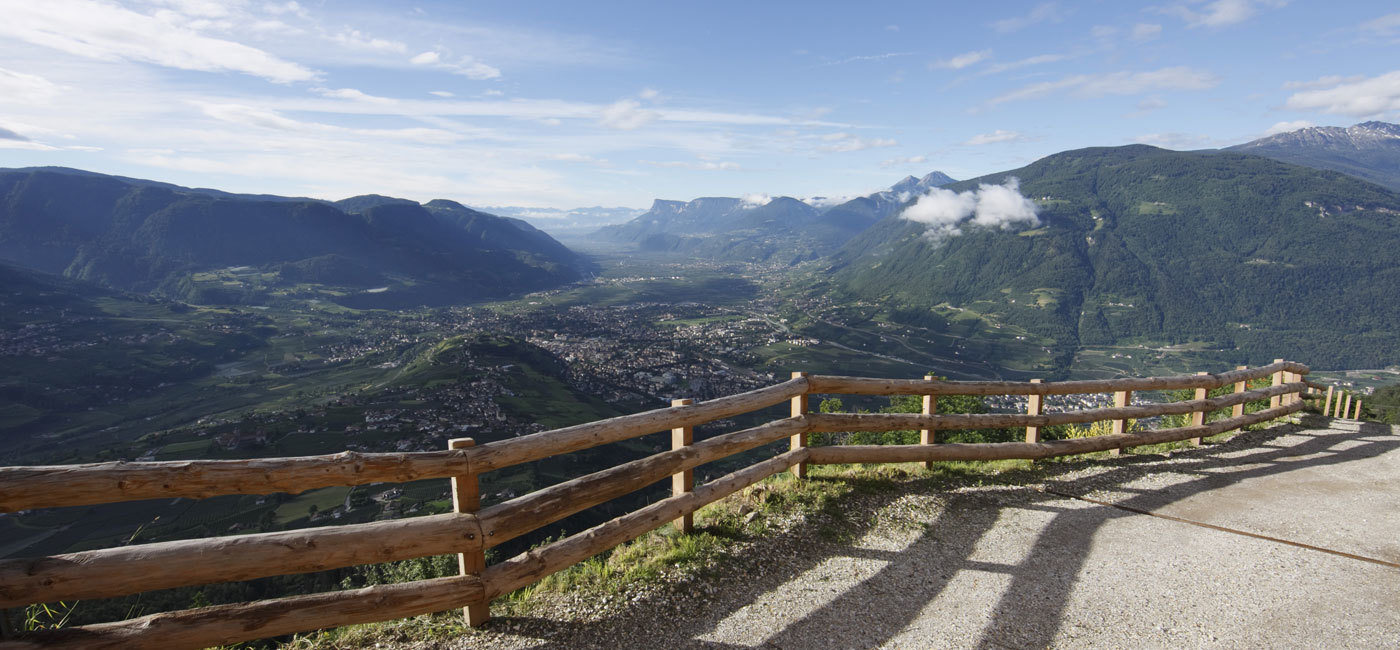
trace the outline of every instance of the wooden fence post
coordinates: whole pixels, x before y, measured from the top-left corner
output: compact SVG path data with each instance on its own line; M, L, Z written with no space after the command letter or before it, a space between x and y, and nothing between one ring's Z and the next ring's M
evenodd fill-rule
M1356 403L1353 419L1360 420L1361 418L1362 404L1362 400L1358 399Z
M922 395L922 415L931 415L937 412L937 397L934 395ZM934 430L928 429L920 429L920 445L930 445L935 443L935 434ZM925 469L933 469L933 461L925 461L924 464ZM926 375L923 379L931 381L936 378L932 375Z
M809 395L805 393L791 398L791 416L796 417L804 416L808 412L809 404ZM808 435L805 431L790 438L790 451L807 447ZM801 479L807 477L807 463L803 462L792 466L793 477ZM804 378L808 376L808 372L793 371L792 378Z
M1277 371L1272 376L1272 386L1278 386L1284 384L1284 371ZM1276 395L1271 397L1270 406L1272 408L1278 408L1282 403L1282 396ZM1285 360L1282 359L1275 359L1274 363L1279 363Z
M476 513L480 507L479 479L477 473L469 472L451 478L454 512L459 513ZM485 568L484 544L473 551L459 554L459 575L480 575ZM478 603L470 604L464 607L464 616L466 624L471 627L478 627L490 619L490 601ZM453 450L474 447L474 438L449 439L448 447Z
M1342 411L1342 418L1347 419L1351 418L1350 417L1352 400L1352 396L1349 392L1346 396L1345 406Z
M1027 414L1033 416L1043 415L1043 406L1044 396L1035 394L1028 395ZM1040 427L1036 426L1026 426L1025 440L1029 443L1039 443L1041 440ZM1030 383L1035 384L1043 383L1040 378L1030 379Z
M693 491L694 483L694 469L687 469L679 473L672 475L672 496L679 496ZM672 428L671 445L673 450L693 444L693 427L688 427ZM673 522L676 528L681 534L690 534L693 529L693 513L688 513ZM693 399L676 399L672 400L672 406L687 406L693 404Z
M1232 410L1232 417L1241 417L1244 413L1244 403L1233 405ZM1248 381L1235 382L1234 389L1234 393L1241 393L1246 391ZM1237 366L1236 370L1247 370L1249 366L1243 365L1241 366Z
M1329 385L1326 392L1324 404L1321 410L1322 416L1330 416L1332 403L1334 387Z
M1130 406L1132 391L1118 391L1114 393L1114 407L1118 408ZM1112 421L1112 434L1121 434L1126 432L1127 425L1126 420L1121 419ZM1110 451L1110 455L1114 456L1118 456L1122 454L1122 448L1116 448Z
M1205 424L1206 415L1206 411L1202 410L1193 412L1191 418L1191 426L1199 426ZM1208 399L1208 389L1204 388L1196 388L1193 399L1200 400ZM1203 437L1191 438L1191 442L1196 445L1202 445L1204 441ZM1210 373L1201 371L1196 373L1198 375L1206 375Z

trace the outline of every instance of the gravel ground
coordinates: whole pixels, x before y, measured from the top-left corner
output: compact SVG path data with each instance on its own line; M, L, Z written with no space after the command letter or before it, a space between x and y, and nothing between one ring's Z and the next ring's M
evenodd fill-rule
M888 492L854 494L842 501L846 521L799 520L768 523L782 532L751 541L708 576L683 576L604 599L560 597L523 616L500 616L485 627L441 645L407 644L402 648L642 648L665 647L743 648L1114 647L1400 647L1400 567L1400 534L1400 429L1313 417L1198 449L1056 465L1041 484L1017 486L991 485L936 493L918 478L892 485ZM1379 563L1133 512L1130 508L1360 555Z

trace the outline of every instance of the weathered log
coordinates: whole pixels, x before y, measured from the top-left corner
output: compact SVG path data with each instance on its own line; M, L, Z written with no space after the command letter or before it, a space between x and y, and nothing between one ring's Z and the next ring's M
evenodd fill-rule
M806 429L806 419L790 418L771 422L759 426L710 438L679 449L662 452L552 486L482 509L479 515L487 549L588 508L648 486L679 472L788 437Z
M202 539L181 540L86 551L53 556L0 560L0 608L43 602L112 597L165 588L236 581L452 553L481 548L482 540L474 515L446 514L350 525Z
M805 461L812 447L788 452L696 487L694 491L662 500L564 539L527 552L490 567L483 574L488 598L499 597L655 529L668 522Z
M317 488L387 482L404 482L453 476L466 471L470 452L454 451L402 453L361 453L349 451L331 455L237 460L206 460L139 462L113 462L72 465L0 467L0 512L13 512L26 509L99 504L157 498L199 498L235 494L297 493Z
M324 628L383 621L456 608L483 598L483 582L478 576L454 576L435 579L292 597L155 614L119 622L90 625L37 634L13 641L0 642L0 650L34 650L40 648L80 648L86 650L160 650L195 649Z
M1035 426L1040 427L1079 423L1133 419L1219 409L1276 395L1304 390L1302 382L1268 387L1201 400L1051 413L1038 415L1010 413L974 414L882 414L814 413L807 416L811 432L854 431L882 431L916 429L936 430L1002 428Z
M1285 369L1304 374L1310 373L1307 366L1293 362L1283 362L1248 370L1239 370L1207 375L1187 375L1167 377L1069 381L1034 384L1026 382L991 382L883 379L822 375L809 376L809 393L820 394L906 395L1026 395L1107 393L1120 391L1169 390L1192 388L1214 388L1227 384L1271 375Z
M1004 443L953 443L929 445L872 445L812 447L808 463L815 464L888 463L943 461L973 461L1023 459L1037 459L1177 441L1195 437L1207 437L1245 426L1278 418L1302 409L1301 402L1246 415L1238 418L1231 418L1204 425L1035 443L1016 442Z
M694 426L780 404L807 392L808 379L796 378L782 383L756 390L683 406L675 406L568 427L480 445L473 450L473 471L483 472L680 427Z

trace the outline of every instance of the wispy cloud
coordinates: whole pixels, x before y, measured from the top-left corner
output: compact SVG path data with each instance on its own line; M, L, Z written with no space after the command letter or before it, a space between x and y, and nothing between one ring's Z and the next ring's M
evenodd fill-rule
M1214 0L1205 4L1198 10L1187 4L1177 4L1156 9L1161 13L1178 17L1185 21L1189 27L1204 27L1217 28L1242 23L1258 14L1260 7L1276 8L1285 5L1288 0Z
M1174 132L1144 134L1131 139L1130 142L1140 144L1146 144L1169 149L1182 150L1208 148L1220 144L1207 135Z
M998 129L993 132L985 134L978 134L961 144L974 146L998 143L1015 142L1019 142L1028 140L1027 136L1015 131Z
M663 168L675 168L702 171L735 171L741 169L739 164L727 161L662 161L640 160L642 164Z
M1087 99L1111 95L1129 95L1166 90L1202 90L1217 86L1219 78L1210 73L1182 66L1175 66L1152 71L1136 72L1124 71L1093 75L1074 75L1055 81L1035 83L991 99L985 105L989 107L1005 103L1037 98L1060 92L1067 92Z
M823 135L820 139L826 143L817 147L819 151L830 152L854 152L873 148L892 147L898 144L897 140L886 138L861 138L847 132L840 132Z
M898 166L921 164L925 163L928 159L923 155L915 155L917 156L890 158L879 163L882 168L886 168Z
M853 56L838 60L826 62L818 65L823 66L833 66L861 62L885 60L893 58L912 56L915 52L891 52L873 55L863 55Z
M28 142L30 139L13 130L0 126L0 140L10 140L15 141Z
M988 75L997 74L1031 66L1053 63L1073 58L1073 55L1065 54L1044 54L1024 58L1019 60L988 65L979 71L978 75Z
M1162 25L1151 23L1139 23L1134 25L1131 33L1133 40L1140 42L1144 42L1158 38L1162 32Z
M930 64L930 68L958 69L962 69L976 64L990 57L993 51L989 50L981 50L968 52L945 59L934 62Z
M27 105L40 105L47 104L61 92L60 87L44 78L36 75L0 68L0 97L5 97L11 102Z
M1288 98L1285 107L1295 110L1313 110L1356 117L1372 117L1391 111L1400 110L1400 69L1379 76L1357 80L1350 79L1331 86L1295 93Z
M96 60L128 60L179 69L218 72L230 71L248 74L279 83L311 80L317 76L314 71L256 48L232 41L203 35L194 29L178 25L155 15L148 15L109 4L84 0L46 0L42 2L13 1L4 3L4 17L0 21L0 36Z
M996 21L991 25L994 30L1000 33L1011 33L1044 22L1057 22L1062 21L1066 12L1061 8L1057 2L1046 2L1036 6L1027 14L1010 17Z
M631 130L639 128L655 121L660 118L660 114L653 110L642 108L640 102L630 99L625 99L615 102L602 110L598 120L601 125L611 128L623 130Z
M470 56L464 56L453 62L445 60L440 52L434 51L425 51L409 59L409 63L414 65L431 67L462 75L474 80L487 80L499 78L502 74L499 69L476 60Z
M1269 136L1298 130L1315 126L1313 122L1306 120L1298 120L1294 121L1285 121L1277 122L1266 130L1264 135Z

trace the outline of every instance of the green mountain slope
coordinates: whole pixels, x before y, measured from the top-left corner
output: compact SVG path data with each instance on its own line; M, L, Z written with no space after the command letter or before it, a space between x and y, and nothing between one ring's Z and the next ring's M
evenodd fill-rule
M56 273L123 290L155 292L185 300L212 303L261 302L271 293L297 291L299 282L332 285L338 289L324 297L353 307L386 307L455 303L556 286L580 278L587 264L574 253L526 223L468 210L469 218L449 210L373 195L344 200L340 206L319 201L225 195L70 170L0 170L0 260L48 273ZM256 284L237 278L197 278L196 274L232 268L260 271Z
M1042 227L1012 231L963 227L964 234L936 242L924 235L925 226L893 216L873 226L832 258L833 290L845 300L875 300L903 310L904 317L935 326L946 322L951 309L976 312L989 323L1007 323L1053 341L1058 364L1063 368L1082 345L1205 342L1243 364L1283 356L1323 366L1373 367L1400 360L1396 323L1400 323L1400 270L1393 261L1400 246L1400 195L1347 176L1236 154L1174 152L1136 144L1128 147L1084 149L1053 155L1023 168L947 186L956 191L1019 177L1022 193L1039 204Z

